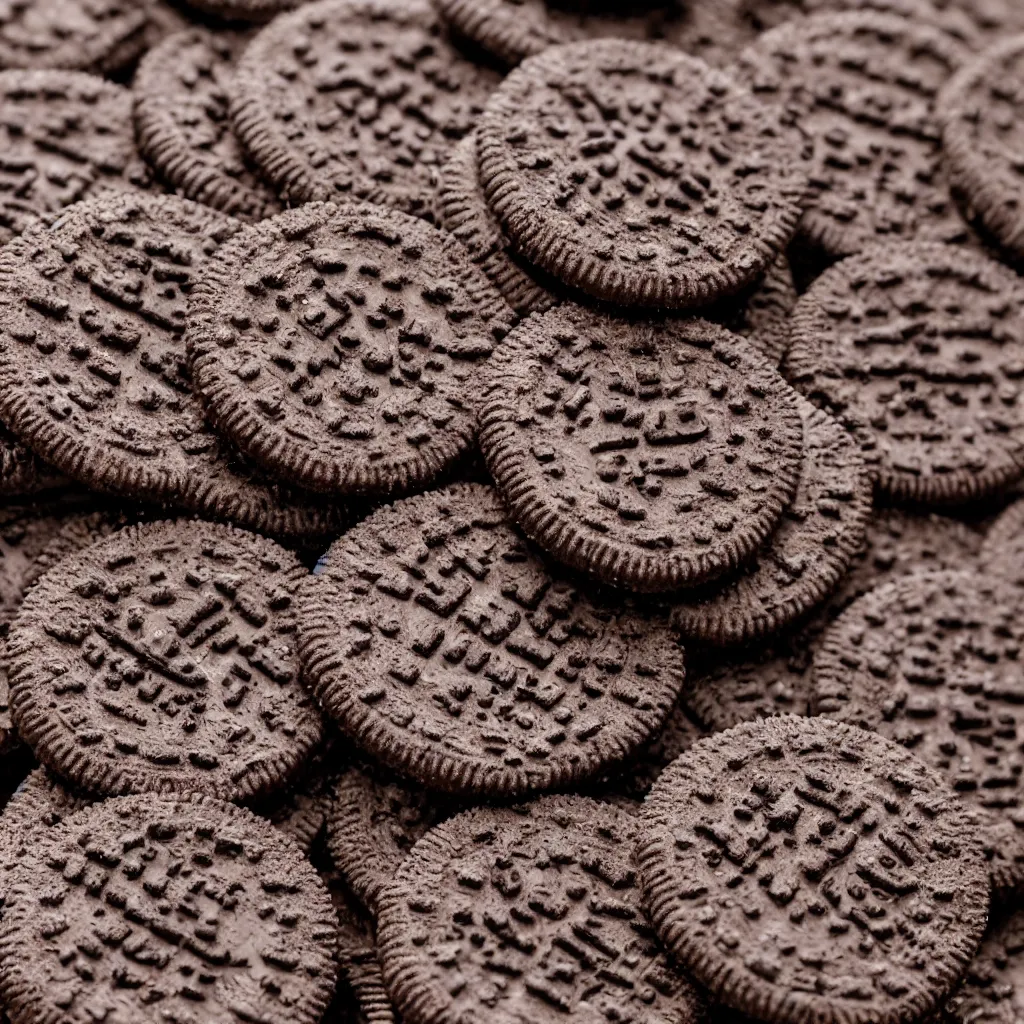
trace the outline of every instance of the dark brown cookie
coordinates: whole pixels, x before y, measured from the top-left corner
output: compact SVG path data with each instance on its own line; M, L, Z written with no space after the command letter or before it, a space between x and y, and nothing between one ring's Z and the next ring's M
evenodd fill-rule
M398 869L416 842L432 827L463 808L450 798L429 792L379 769L367 767L351 769L343 775L334 788L333 801L328 822L328 846L333 862L342 873L354 892L372 914L377 914L379 895L393 880Z
M441 169L456 142L471 131L499 75L470 61L456 50L428 0L317 0L277 19L254 39L239 61L232 89L232 117L237 133L265 176L292 202L354 198L387 204L417 215L434 217Z
M364 747L384 763L432 789L460 793L516 795L561 786L602 774L640 747L659 729L675 701L683 682L683 654L661 616L561 573L515 530L492 488L467 483L406 500L376 512L331 547L323 572L310 578L301 598L300 650L305 676L325 709Z
M223 525L181 520L130 527L64 560L31 589L11 629L7 647L12 713L22 737L48 766L86 791L104 794L157 790L200 790L234 800L283 789L321 738L322 720L298 677L294 596L305 572L295 557L268 539Z
M15 69L67 69L107 74L121 70L133 62L146 47L149 16L147 4L136 0L9 0L0 11L0 67Z
M567 304L528 319L511 333L492 358L485 374L479 443L498 487L524 532L565 563L610 583L655 592L696 585L738 566L765 541L797 489L803 450L803 429L796 395L752 347L718 326L701 320L645 321L618 318Z
M740 726L696 744L663 773L643 807L637 853L645 900L657 931L673 955L726 1006L777 1024L895 1024L923 1016L945 997L975 952L985 927L989 894L988 877L965 810L941 777L896 744L835 722L788 716Z
M866 457L876 464L880 489L897 498L929 503L960 502L1003 490L1024 474L1024 403L1017 399L1024 367L1024 286L1011 269L967 248L917 242L881 245L839 262L820 277L798 303L792 319L792 340L784 369L789 380L816 403L825 405L854 435Z
M951 1024L1019 1024L1024 1016L1024 909L1017 902L993 909L993 919L979 950L967 970L963 983L950 999L945 1008L945 1020Z
M871 11L801 17L763 35L738 58L735 74L773 107L780 103L798 111L800 127L814 142L809 204L800 223L802 233L834 257L855 253L874 242L887 240L949 242L967 241L971 234L953 199L942 167L941 140L935 105L937 92L970 54L957 40L933 25Z
M489 101L478 134L480 178L488 203L519 253L560 280L596 298L624 305L693 308L739 291L762 273L793 236L802 207L807 181L801 156L802 140L777 111L760 102L725 73L668 46L601 39L554 48L525 62L505 79Z
M9 878L0 941L0 991L15 1020L58 1021L100 1020L155 1024L171 1021L274 1021L283 1024L317 1024L334 989L336 925L328 891L296 846L248 810L200 796L172 798L148 795L108 800L83 809L39 839L37 851Z
M985 826L993 884L1001 890L1024 882L1024 783L1020 768L1024 729L1024 685L1018 659L1023 628L1020 593L1002 581L973 572L942 571L912 574L875 589L850 606L826 634L814 658L812 712L876 732L903 745L946 778L964 801L992 819Z
M984 573L1003 578L1019 586L1024 586L1024 500L1018 500L1009 506L990 527L979 552L979 569Z
M804 431L804 458L796 494L775 530L752 560L744 563L734 574L684 593L672 608L672 624L687 637L724 647L747 642L780 631L823 601L837 587L863 545L872 507L872 479L850 436L833 418L801 399L800 406Z
M261 180L233 132L228 115L228 94L234 61L248 39L241 34L194 28L170 35L148 52L140 63L133 80L134 116L139 148L163 178L188 198L247 220L258 220L281 209L274 191Z
M0 242L6 242L41 219L51 219L64 208L84 198L107 191L134 191L133 175L137 169L131 92L122 86L82 72L59 70L9 70L0 72L0 143L6 156L0 168Z
M1016 35L999 42L967 64L946 86L939 97L938 109L941 120L944 152L952 184L962 192L973 214L978 216L988 231L1017 259L1024 259L1024 214L1020 198L1024 182L1024 167L1019 156L1024 145L1024 35Z
M175 197L143 195L91 199L63 215L52 228L33 228L0 251L0 414L16 434L68 475L97 488L142 500L163 501L281 535L322 535L337 532L347 521L345 509L280 487L252 469L205 422L200 403L192 396L183 336L187 298L210 252L241 225L216 211Z
M381 899L378 940L385 981L399 1011L410 1024L447 1024L485 1018L498 1024L565 1019L670 1021L691 1024L707 1019L702 997L684 976L674 969L644 921L633 855L637 820L618 808L582 797L556 796L518 808L485 808L467 811L432 830L418 843Z
M65 476L39 458L13 435L6 427L0 424L0 498L17 498L67 486L70 482Z
M212 256L190 297L187 342L195 386L214 424L256 463L304 488L338 494L395 495L422 488L450 470L468 451L475 436L481 367L511 324L512 312L483 275L468 264L463 248L443 232L400 211L374 205L313 203L242 230Z

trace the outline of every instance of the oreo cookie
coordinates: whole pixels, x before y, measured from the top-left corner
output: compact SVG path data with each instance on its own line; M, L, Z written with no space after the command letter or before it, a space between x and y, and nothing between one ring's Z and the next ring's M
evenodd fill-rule
M876 732L907 747L918 758L944 777L965 803L979 809L994 886L1010 889L1024 881L1024 792L1018 762L1024 715L1021 710L1023 686L1017 662L1022 604L1019 591L996 578L972 572L943 571L909 575L874 590L850 606L827 633L815 657L812 712Z
M581 797L556 796L516 808L483 808L466 812L433 829L416 846L382 897L377 933L385 981L399 1011L407 1020L449 1024L486 1015L497 1024L550 1019L556 1013L571 1018L668 1020L690 1024L707 1020L705 1002L694 986L674 968L644 921L632 849L638 834L636 819L618 808Z
M358 744L384 764L431 789L466 795L512 796L565 786L606 773L653 737L674 704L683 682L683 655L661 615L561 573L520 535L490 488L467 483L426 494L380 509L334 544L319 574L310 577L299 606L300 650L304 676L324 708Z
M1019 351L1024 337L1024 286L1010 269L966 248L918 242L875 247L838 263L820 277L798 303L792 319L792 341L784 369L789 380L808 397L830 409L853 434L865 455L877 464L878 486L894 498L928 503L963 502L1003 490L1024 475L1024 413L1015 399L1024 365Z
M986 574L1003 578L1019 586L1024 586L1024 501L1018 500L1005 509L988 530L979 552L979 570Z
M737 292L763 272L794 235L808 184L802 158L802 139L782 113L762 103L729 75L670 47L616 40L600 40L552 48L511 71L489 101L478 134L480 179L489 205L517 250L532 263L592 297L620 305L693 308Z
M963 982L945 1006L945 1019L952 1024L1012 1024L1024 1014L1024 967L1024 909L1016 900L1008 906L993 909L993 919L977 954L967 969Z
M940 1005L973 956L986 926L989 882L967 813L940 776L895 743L828 720L785 717L742 725L696 744L662 774L643 807L636 854L646 907L669 952L724 1004L758 1019L787 1024L813 1019L827 1024L889 1024L921 1018Z
M248 40L242 33L215 32L201 28L189 28L166 37L143 57L133 79L134 115L139 148L164 179L186 197L242 219L259 220L278 212L281 206L273 190L261 180L232 131L228 114L230 80L236 57Z
M183 520L130 527L60 562L28 593L6 643L13 717L23 739L49 767L85 791L105 795L149 790L202 791L230 799L243 799L283 789L321 738L321 717L297 677L295 594L305 572L294 556L267 539L228 526Z
M345 509L284 488L255 471L205 423L200 403L192 394L183 338L188 295L203 272L205 258L241 225L216 211L171 196L100 197L77 205L49 228L34 227L0 251L0 416L17 435L57 468L92 487L141 500L166 502L279 535L320 536L342 529L349 517Z
M112 799L87 807L38 839L36 850L8 880L0 942L0 993L15 1020L71 1019L70 1014L157 1024L177 1016L179 1020L244 1018L308 1024L319 1022L334 989L336 925L327 889L295 845L247 810L201 796L171 798L148 795ZM54 943L55 928L64 937Z
M454 46L428 0L316 0L276 19L251 42L239 61L233 81L231 111L235 129L253 159L285 200L293 203L348 198L384 203L419 216L434 218L440 171L455 143L471 131L491 90L499 81L498 73L467 60Z
M796 395L751 347L719 326L700 320L639 320L616 317L567 304L528 319L511 333L490 361L486 374L480 422L480 445L496 484L524 532L563 562L611 584L649 591L664 591L697 585L738 567L766 540L796 491L803 452L803 429Z
M808 204L801 222L801 234L832 258L853 254L876 242L892 241L968 242L973 237L955 202L943 168L941 138L935 100L940 89L970 56L970 51L937 26L868 10L799 18L762 35L738 57L734 73L771 107L789 106L814 144Z
M195 385L214 423L258 465L305 488L337 494L391 495L422 488L451 469L469 450L475 435L480 368L509 327L512 313L483 276L469 265L464 250L441 231L398 211L367 204L309 204L239 232L212 256L190 296L187 342Z
M21 498L38 493L68 486L71 482L54 468L48 465L17 439L7 428L0 424L0 498Z

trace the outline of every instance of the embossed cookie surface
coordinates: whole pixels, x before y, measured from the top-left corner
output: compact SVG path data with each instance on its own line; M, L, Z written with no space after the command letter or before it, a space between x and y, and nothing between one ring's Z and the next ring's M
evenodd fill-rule
M467 452L475 434L481 367L510 324L512 313L484 276L469 265L465 252L445 234L416 218L369 204L310 204L240 232L213 256L190 298L188 343L196 387L215 421L253 460L303 486L326 492L388 494L423 487Z
M489 101L479 129L480 178L489 203L515 246L533 263L596 298L626 305L693 307L737 291L757 277L792 237L802 208L806 184L800 136L787 127L780 112L762 103L726 74L669 47L614 39L556 47L524 63L505 79Z
M497 72L469 61L456 50L428 0L318 0L276 19L253 40L238 63L232 91L232 116L235 128L252 157L285 198L295 202L352 198L384 203L418 215L434 217L440 170L456 142L471 131L490 92L501 79Z
M1019 668L1021 593L995 576L969 572L946 571L914 574L877 588L850 606L829 631L815 657L812 711L880 734L902 744L943 775L964 800L995 818L990 830L996 843L993 877L1001 887L1024 878L1024 781L1021 777L1021 758L1024 747L1024 683Z
M826 405L854 435L867 457L878 463L878 484L895 497L929 502L966 500L1001 489L1024 473L1024 405L1020 384L1024 371L1024 289L1017 275L1007 267L963 248L923 243L879 246L842 261L818 278L796 307L792 323L792 342L784 369L791 382L814 401Z
M336 927L329 894L296 846L246 810L206 798L167 798L148 795L113 799L85 808L39 839L38 851L13 875L5 893L5 915L0 935L1 991L15 1019L128 1022L270 1020L298 1024L317 1024L334 990Z
M183 520L131 527L65 560L38 583L23 605L8 641L13 714L22 736L44 762L85 789L103 794L154 789L199 790L237 800L283 787L321 736L321 719L298 678L294 594L305 572L294 556L267 539L226 526Z
M967 969L964 981L945 1007L946 1019L957 1024L1015 1024L1024 1017L1024 910L1014 907L1010 913L1005 906L994 911L993 920L977 954Z
M566 304L523 322L502 344L488 365L479 439L491 473L523 530L559 559L610 583L654 591L694 585L736 567L765 540L795 492L802 460L803 432L796 396L754 350L722 328L703 321L640 321L621 319Z
M51 228L34 227L0 251L0 414L12 430L69 475L102 490L173 503L277 534L324 534L344 525L344 511L324 501L313 503L254 472L206 423L198 400L192 395L183 337L187 300L207 256L240 225L217 211L174 197L140 196L92 199L75 207Z
M674 956L727 1005L763 1020L885 1024L922 1017L944 998L975 951L985 928L989 893L986 869L965 811L941 777L897 745L862 731L823 720L786 717L743 725L696 744L661 776L643 807L637 853L645 900L657 930Z
M485 808L464 813L437 827L419 842L382 898L378 935L385 980L406 1022L425 1024L424 1006L434 1024L452 1024L483 1013L497 1024L552 1019L553 1010L566 1019L641 1020L659 1024L696 1024L706 1018L703 1002L692 985L673 969L643 918L633 850L637 821L622 810L581 797L548 797L521 808Z
M674 703L683 682L683 654L662 618L560 572L515 530L492 488L462 484L399 502L375 513L331 547L321 572L308 580L300 605L300 650L305 676L323 706L355 740L383 762L433 789L459 793L522 794L597 776L639 748L658 729Z
M760 36L737 60L735 74L770 105L791 105L800 112L799 125L814 141L808 204L800 230L834 257L856 253L875 241L896 240L963 242L972 237L952 197L942 163L940 127L935 107L937 93L971 53L937 26L872 11L802 17Z

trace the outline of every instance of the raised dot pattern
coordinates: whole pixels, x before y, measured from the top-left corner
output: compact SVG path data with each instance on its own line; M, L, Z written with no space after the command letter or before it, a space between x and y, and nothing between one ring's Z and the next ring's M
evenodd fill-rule
M303 594L301 654L307 677L325 708L378 757L436 790L521 793L593 774L638 747L663 722L682 684L682 655L663 621L556 573L511 526L493 490L477 485L461 485L384 508L335 544L324 568Z
M373 207L312 204L240 233L212 258L191 299L188 342L197 387L218 423L256 460L279 467L297 482L320 490L385 492L406 489L435 475L467 450L475 433L478 370L509 326L512 313L480 273L465 265L465 252L432 227L393 211Z
M626 321L567 305L532 318L511 334L490 360L481 416L481 444L491 470L525 531L562 559L607 579L653 590L693 584L720 574L735 565L765 539L795 491L801 463L803 432L795 396L753 350L721 328L705 322Z
M666 938L670 951L728 1004L763 1019L813 1019L848 1023L921 1017L952 986L979 942L987 915L988 881L970 826L957 801L933 772L894 745L833 723L790 717L741 726L694 746L663 774L644 806L638 856L645 895L658 933Z
M232 115L245 145L286 197L296 202L350 197L390 204L410 213L433 216L440 170L454 144L471 130L499 74L465 59L453 46L427 0L322 0L280 17L251 43L240 61L234 81Z
M27 742L59 773L72 776L85 788L104 793L144 789L200 789L235 799L284 787L321 735L320 716L298 679L294 595L305 571L294 557L268 540L227 527L180 522L131 527L64 561L30 592L8 641L14 715Z
M914 243L879 247L841 262L819 278L797 306L785 372L797 388L816 401L825 403L854 434L867 457L879 463L880 485L895 495L926 500L963 499L1002 487L1024 472L1024 403L1021 399L1021 381L1024 376L1024 290L1014 272L978 254L945 246Z
M479 138L481 180L488 199L516 247L537 264L596 297L626 304L696 306L739 289L763 271L793 234L807 187L799 137L783 126L777 112L759 102L729 76L669 47L618 41L599 41L566 47L535 58L506 77L482 118Z
M335 926L329 895L299 851L247 811L214 801L173 801L144 797L106 801L78 813L44 839L45 853L11 879L0 946L6 967L1 985L8 1006L71 1021L143 1022L213 1020L288 1020L303 1024L318 1022L333 989Z
M949 1001L946 1010L947 1019L958 1024L1016 1024L1024 1015L1024 912L1017 911L1008 915L1004 913L991 926L976 956L968 968L962 985Z
M800 228L833 255L854 254L873 241L917 239L942 242L962 242L972 237L952 197L942 166L940 129L935 109L935 96L969 53L938 27L872 11L822 15L790 22L762 36L738 58L736 74L770 104L792 104L800 111L800 126L815 142L810 174L810 200Z
M642 1020L654 1024L695 1024L703 1018L703 1005L692 986L673 970L643 916L632 850L636 820L619 809L580 797L543 799L528 809L471 811L450 821L421 841L384 899L378 930L385 979L400 1009L429 1004L445 1024L483 1011L498 1024L550 1018L553 1010L569 1019L578 1015L595 1020L624 1021Z

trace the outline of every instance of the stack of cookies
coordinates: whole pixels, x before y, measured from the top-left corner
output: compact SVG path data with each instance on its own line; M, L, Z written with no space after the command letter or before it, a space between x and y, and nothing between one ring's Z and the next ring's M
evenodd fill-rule
M0 1024L712 1024L967 1024L1024 1020L1024 418L1024 7L1010 0L163 0L15 0L0 16L0 586Z

